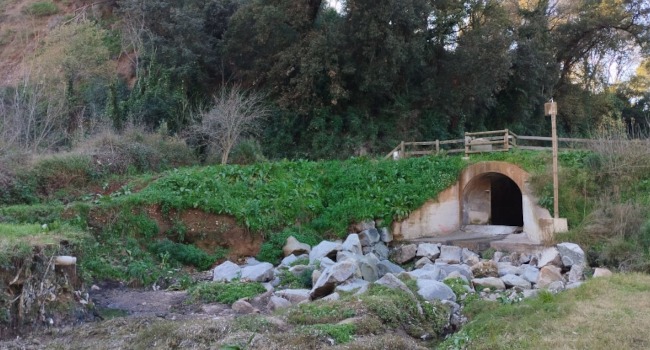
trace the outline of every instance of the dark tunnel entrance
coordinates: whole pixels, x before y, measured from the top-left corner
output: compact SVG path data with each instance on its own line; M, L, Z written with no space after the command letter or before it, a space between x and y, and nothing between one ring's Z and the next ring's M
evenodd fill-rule
M523 226L523 216L522 195L521 191L515 182L507 176L497 173L484 173L472 179L467 185L464 190L463 197L463 224L468 225L493 225L516 226Z

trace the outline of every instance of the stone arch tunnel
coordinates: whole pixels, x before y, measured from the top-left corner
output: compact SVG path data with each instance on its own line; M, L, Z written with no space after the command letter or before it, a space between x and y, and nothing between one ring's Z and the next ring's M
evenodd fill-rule
M522 192L513 180L506 176L499 173L488 172L475 177L468 183L462 191L462 225L488 225L523 226L523 205Z
M472 164L463 171L456 183L412 213L403 221L393 223L392 230L398 239L410 240L431 237L443 238L458 233L468 226L481 225L519 227L526 239L534 243L539 243L551 238L554 232L566 230L566 219L554 220L546 209L537 205L537 200L528 186L529 174L518 166L505 162L493 161Z

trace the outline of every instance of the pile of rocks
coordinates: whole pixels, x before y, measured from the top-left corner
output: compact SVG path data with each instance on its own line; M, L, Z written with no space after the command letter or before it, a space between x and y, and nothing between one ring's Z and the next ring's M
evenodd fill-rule
M531 254L495 252L490 259L483 259L476 253L461 247L429 243L399 245L391 250L387 245L393 239L388 231L369 227L358 233L351 234L343 241L324 241L313 247L299 242L293 237L289 238L283 250L285 257L278 267L249 258L244 266L240 266L230 262L225 262L214 269L214 281L229 281L236 278L265 283L269 310L322 298L333 300L338 299L340 292L364 293L371 283L379 284L412 293L402 280L407 279L415 280L418 294L426 301L437 300L452 306L451 310L458 310L456 295L444 281L451 278L463 280L467 293L478 292L483 298L495 300L506 293L527 297L535 294L538 289L547 289L554 292L579 286L583 282L586 263L585 253L578 245L571 243L562 243ZM307 270L312 270L312 289L295 289L275 290L281 283L279 277L285 270L298 277ZM408 271L402 268L403 263L410 267Z

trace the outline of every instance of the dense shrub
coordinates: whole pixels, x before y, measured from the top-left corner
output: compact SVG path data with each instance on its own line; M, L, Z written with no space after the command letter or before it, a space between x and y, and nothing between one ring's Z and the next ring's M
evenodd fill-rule
M217 261L224 258L225 252L223 250L211 255L194 246L180 243L176 243L166 239L151 244L149 247L150 251L160 258L163 259L168 259L184 265L190 265L195 267L202 271L208 269Z

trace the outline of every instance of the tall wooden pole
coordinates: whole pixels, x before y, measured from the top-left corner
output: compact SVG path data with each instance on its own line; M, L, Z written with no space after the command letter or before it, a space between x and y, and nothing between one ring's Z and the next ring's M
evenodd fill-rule
M550 102L545 104L545 114L551 116L552 130L552 141L553 163L553 179L554 201L554 218L557 219L559 218L559 202L558 195L559 197L558 165L558 150L557 129L556 122L557 108L557 104L551 98Z
M559 194L558 165L558 145L556 125L556 115L555 113L551 115L552 129L552 135L553 169L553 176L554 198L554 218L559 219L559 202L558 198Z

